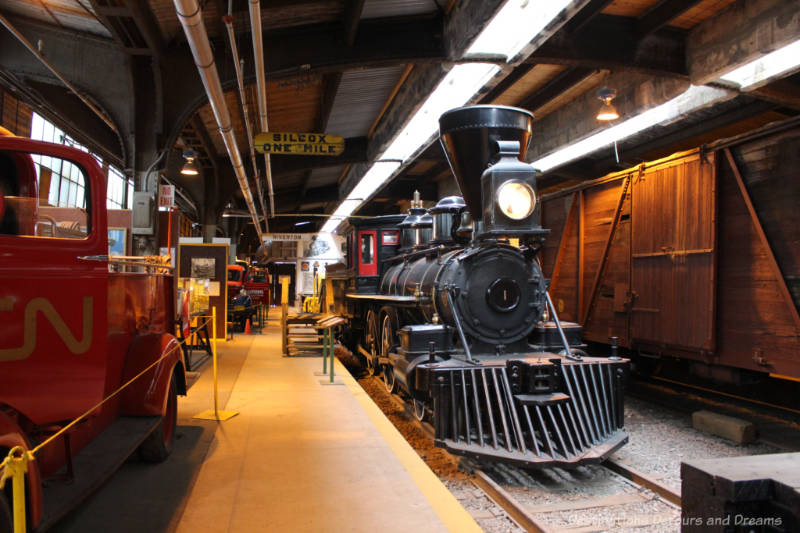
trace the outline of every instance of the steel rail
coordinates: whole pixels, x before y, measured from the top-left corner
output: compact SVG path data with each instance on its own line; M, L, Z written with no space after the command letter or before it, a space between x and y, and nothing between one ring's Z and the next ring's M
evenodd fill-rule
M628 465L624 464L612 459L608 459L600 465L627 479L635 484L646 488L673 504L679 507L681 506L681 494L662 483Z

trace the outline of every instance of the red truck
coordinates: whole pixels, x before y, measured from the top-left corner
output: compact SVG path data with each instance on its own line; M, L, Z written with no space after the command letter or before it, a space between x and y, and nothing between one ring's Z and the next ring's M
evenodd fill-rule
M247 272L244 287L247 293L251 298L253 305L263 304L264 306L268 307L270 299L270 279L269 274L264 268L252 267Z
M177 395L186 393L183 355L173 334L175 315L174 285L172 274L109 272L105 178L93 156L69 147L12 137L0 137L0 462L16 445L31 450L163 356L159 363L56 440L42 448L28 466L26 478L27 529L39 531L48 528L138 449L141 459L162 462L170 453L175 437ZM0 532L12 531L10 482L0 496Z
M232 298L239 294L239 293L244 286L245 268L239 264L227 266L227 284L228 298Z

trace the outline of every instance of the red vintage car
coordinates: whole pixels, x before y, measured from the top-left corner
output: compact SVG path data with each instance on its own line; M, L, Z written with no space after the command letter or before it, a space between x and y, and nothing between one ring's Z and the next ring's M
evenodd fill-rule
M177 394L186 394L183 356L174 335L174 286L172 274L112 273L109 269L105 179L93 156L69 147L11 137L0 137L0 372L0 461L16 445L30 450L109 395L164 355L163 359L130 386L37 453L26 474L28 530L42 530L51 525L138 449L141 459L161 462L171 451L175 435ZM11 531L9 494L0 493L0 531Z
M264 268L253 267L247 271L244 287L247 293L251 298L253 305L263 304L265 306L269 306L270 300L270 277L268 272Z

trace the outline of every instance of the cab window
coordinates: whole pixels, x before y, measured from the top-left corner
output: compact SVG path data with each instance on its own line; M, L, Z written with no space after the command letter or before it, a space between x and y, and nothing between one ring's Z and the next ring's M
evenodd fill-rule
M361 235L361 261L362 265L368 265L373 263L374 253L374 234L366 233Z
M228 272L228 281L240 281L241 277L241 271L234 269L229 269Z
M261 272L255 272L248 275L248 282L257 283L267 283L266 274Z
M77 239L85 239L91 230L89 212L90 203L89 192L89 179L84 169L71 161L51 156L23 152L1 151L0 156L0 234L31 237Z

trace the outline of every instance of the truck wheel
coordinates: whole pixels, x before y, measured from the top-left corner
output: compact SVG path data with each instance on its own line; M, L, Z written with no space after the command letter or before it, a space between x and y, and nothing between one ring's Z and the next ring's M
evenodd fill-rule
M11 509L8 501L5 495L0 492L0 533L13 533L13 526ZM10 483L9 479L8 483Z
M175 376L173 375L170 382L166 410L161 422L157 427L145 440L139 447L139 454L141 459L147 462L162 462L169 456L174 446L175 434L175 430L177 423L177 393Z

